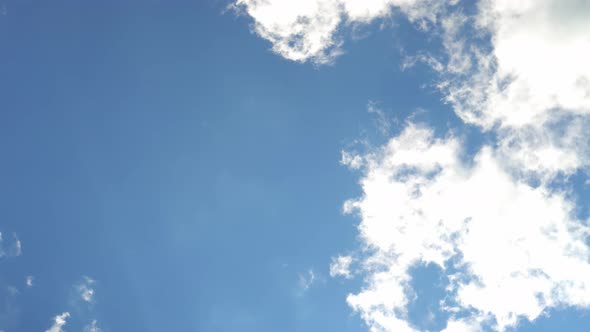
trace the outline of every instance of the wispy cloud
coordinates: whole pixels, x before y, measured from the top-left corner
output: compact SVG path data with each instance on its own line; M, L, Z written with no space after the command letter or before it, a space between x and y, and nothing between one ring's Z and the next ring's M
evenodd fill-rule
M330 266L330 277L337 277L339 276L348 279L352 278L352 272L349 270L353 260L351 256L339 256L332 259Z
M379 107L378 103L373 101L369 101L367 108L368 112L376 116L375 122L376 120L376 126L379 131L382 135L389 135L390 133L392 122L385 112Z
M98 327L98 325L97 320L93 320L92 322L84 327L83 332L99 332L103 330Z
M299 288L303 291L307 291L317 280L317 278L315 272L311 269L310 269L304 273L299 274L298 283Z
M69 312L65 312L61 314L56 316L55 316L53 320L54 321L53 325L45 332L64 332L63 328L66 324L67 320L70 316Z
M92 303L93 301L95 292L93 288L92 288L96 281L91 278L87 276L83 276L83 278L82 282L78 285L76 287L78 294L83 301L88 303Z

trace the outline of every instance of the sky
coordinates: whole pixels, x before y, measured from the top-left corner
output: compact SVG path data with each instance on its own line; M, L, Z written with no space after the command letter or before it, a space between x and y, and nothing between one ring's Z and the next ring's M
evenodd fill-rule
M590 323L590 92L590 2L583 0L188 0L160 1L0 0L0 331L79 332L151 331L390 332L586 331Z

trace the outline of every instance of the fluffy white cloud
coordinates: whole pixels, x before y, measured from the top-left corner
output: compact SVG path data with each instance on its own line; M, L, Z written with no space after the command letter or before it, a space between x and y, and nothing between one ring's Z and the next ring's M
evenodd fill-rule
M492 32L493 57L496 62L496 69L490 83L487 87L489 96L485 105L484 122L501 121L504 125L520 126L537 122L546 122L551 115L551 109L560 109L565 112L590 114L590 66L585 65L590 57L590 39L587 34L590 29L590 3L586 1L570 0L509 1L505 0L488 0L482 2L479 20ZM496 84L502 81L508 81L507 85Z
M338 48L339 44L334 35L341 21L341 14L338 0L312 0L290 1L273 0L269 1L249 0L239 0L235 3L245 10L255 21L255 31L262 37L270 41L273 45L273 51L288 59L303 62L311 58L320 63L328 62L339 52Z
M66 325L66 321L70 316L69 312L65 312L61 314L54 317L54 321L53 325L45 332L64 332L63 327L64 326Z
M574 0L508 1L504 0L480 0L477 14L473 18L457 14L445 17L441 26L444 44L449 59L445 63L429 57L422 60L432 65L440 74L440 87L447 101L452 104L456 113L467 123L474 124L488 131L496 131L508 161L525 173L548 180L557 174L570 174L581 168L587 168L590 164L587 133L590 129L590 67L586 62L590 55L590 39L587 32L590 28L590 2ZM486 35L492 40L488 48L477 37Z
M338 29L343 24L365 24L377 18L390 15L392 8L397 8L405 13L411 20L436 19L436 11L432 8L439 8L443 2L428 0L298 0L294 1L276 0L236 0L234 7L242 10L254 19L254 31L263 38L271 42L273 51L290 60L301 62L312 60L316 63L328 63L341 53L340 47L342 42L338 35Z
M451 283L447 291L449 302L442 309L453 311L474 309L475 313L471 321L453 320L449 326L464 326L463 330L476 330L475 321L494 318L500 331L516 324L518 318L536 319L546 308L562 305L590 306L590 251L585 242L590 231L583 221L572 218L574 206L567 198L567 193L551 191L542 186L532 187L513 178L496 151L490 147L483 147L469 166L462 161L462 142L453 137L435 139L430 129L410 124L402 133L376 152L362 156L366 165L365 174L361 182L364 194L360 199L347 202L345 207L348 212L358 213L361 219L359 227L362 239L371 255L366 259L364 269L368 276L365 290L348 297L349 304L358 311L374 330L399 331L417 330L406 320L411 269L419 264L435 263L446 272L450 264L459 271L450 276Z

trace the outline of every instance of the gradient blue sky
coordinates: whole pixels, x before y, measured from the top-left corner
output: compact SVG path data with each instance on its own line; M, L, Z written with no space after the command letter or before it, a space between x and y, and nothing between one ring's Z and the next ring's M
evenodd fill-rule
M259 332L368 331L367 325L346 303L347 294L361 290L363 277L349 279L329 277L330 258L358 250L358 217L342 214L342 204L348 199L360 196L359 173L340 165L341 151L364 141L379 145L398 132L409 115L443 133L450 129L469 137L476 147L486 136L461 122L431 85L435 80L432 70L421 66L401 71L402 55L432 46L415 27L402 18L382 29L377 22L359 29L359 38L347 37L345 52L332 66L295 63L270 52L270 43L251 32L251 18L226 10L227 0L136 1L70 1L0 0L0 183L0 230L6 255L0 258L0 331L47 331L58 313L70 312L64 331L80 331L94 320L103 331L255 331ZM419 268L413 286L420 296L410 318L418 327L441 330L445 321L424 323L430 307L443 297L444 276L432 266ZM519 331L586 331L590 323L588 314L567 310L520 326ZM367 112L368 104L375 105L392 124L388 133L379 132L380 115ZM80 298L81 284L94 289L92 302ZM23 245L21 254L14 253L17 239ZM32 288L25 285L26 276L33 276Z

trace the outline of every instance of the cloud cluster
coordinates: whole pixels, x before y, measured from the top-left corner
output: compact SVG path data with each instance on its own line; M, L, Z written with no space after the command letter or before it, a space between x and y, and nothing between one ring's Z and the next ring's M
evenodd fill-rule
M342 52L342 26L368 23L397 11L440 40L440 48L431 53L429 49L405 60L403 68L421 62L430 66L438 78L437 87L465 125L472 125L494 138L466 159L465 143L455 136L435 137L431 128L411 123L385 145L363 154L343 152L342 163L361 171L362 197L345 202L345 211L360 216L359 233L364 245L358 264L366 283L361 291L348 297L348 303L359 312L373 331L414 331L419 329L408 318L413 267L431 263L439 266L448 279L445 299L439 309L450 314L445 331L479 331L483 325L501 331L516 325L521 317L532 321L551 308L561 306L590 307L590 252L587 241L589 235L588 220L579 218L569 177L577 173L587 173L590 162L590 69L586 61L590 58L590 3L578 0L479 0L474 11L454 1L400 0L308 0L302 1L262 0L237 0L236 5L253 18L255 32L272 43L274 51L285 58L300 62L329 63ZM332 261L331 274L350 277L348 257L338 257Z
M88 314L93 314L94 312L92 306L94 299L95 291L92 286L97 282L95 280L87 276L83 276L81 282L73 286L75 293L75 298L71 303L72 308L79 313L75 316L85 316L81 318L86 318ZM63 328L70 317L70 313L67 311L53 318L54 324L45 332L65 332ZM85 332L99 332L103 330L98 327L97 320L93 319L81 329ZM33 277L29 275L26 279L27 287L33 287ZM90 311L87 312L81 311L81 304L89 307Z
M339 36L339 28L343 25L366 24L377 18L390 15L395 8L403 12L413 21L436 20L436 10L445 2L430 0L299 0L295 1L273 0L237 0L233 7L238 10L246 13L254 19L254 31L263 38L271 42L273 51L287 59L300 62L304 62L310 60L318 64L331 63L341 52L342 40ZM457 1L448 1L452 3Z
M441 309L465 315L465 311L474 310L472 319L490 322L495 319L497 329L501 331L517 323L518 318L536 319L546 308L560 305L575 306L590 306L590 251L584 240L590 235L588 226L573 216L574 206L565 192L553 191L543 186L534 187L514 179L506 170L502 160L490 146L482 148L469 164L461 159L463 142L451 136L437 140L430 129L412 124L377 151L364 156L366 167L361 183L364 194L360 199L348 201L345 205L346 212L358 213L362 221L359 226L360 236L371 253L364 263L368 275L365 290L348 297L348 301L375 330L398 331L415 331L407 319L408 292L412 268L420 264L435 264L448 274L447 302L441 303Z

